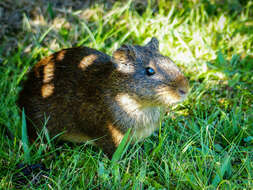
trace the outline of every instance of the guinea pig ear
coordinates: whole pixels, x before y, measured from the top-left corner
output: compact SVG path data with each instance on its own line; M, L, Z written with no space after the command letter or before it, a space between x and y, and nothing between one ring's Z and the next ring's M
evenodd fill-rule
M134 47L130 45L124 45L122 46L114 52L113 51L113 56L112 56L115 61L121 63L123 63L131 61L136 59L136 53Z
M151 50L155 51L159 51L159 42L157 38L153 37L152 38L150 41L145 47L149 48Z

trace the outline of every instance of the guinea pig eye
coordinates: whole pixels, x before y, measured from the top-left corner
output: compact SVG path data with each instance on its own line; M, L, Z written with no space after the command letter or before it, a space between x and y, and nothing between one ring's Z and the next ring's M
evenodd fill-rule
M146 74L149 76L156 74L155 73L154 69L150 67L147 67L146 70Z

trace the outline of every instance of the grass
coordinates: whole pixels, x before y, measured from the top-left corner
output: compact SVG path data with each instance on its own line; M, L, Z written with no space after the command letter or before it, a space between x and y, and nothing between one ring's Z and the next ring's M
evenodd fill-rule
M253 185L253 51L253 1L242 3L238 1L221 2L217 1L169 1L161 0L158 5L154 1L150 1L139 8L135 2L122 3L117 2L108 7L108 3L95 3L88 8L71 10L60 8L50 3L41 8L40 14L33 18L23 13L22 28L16 35L6 34L0 46L0 90L0 189L17 189L15 179L19 171L15 166L20 163L43 163L50 171L40 178L41 183L33 183L31 179L25 184L19 188L28 189L96 189L252 189ZM160 42L160 52L172 58L190 80L191 92L187 100L181 104L172 108L164 118L160 130L144 141L129 147L121 159L118 153L112 163L99 149L85 144L79 145L66 143L61 145L55 144L53 140L48 138L38 140L36 144L30 145L26 142L25 121L19 114L15 102L29 69L41 58L63 48L79 45L89 46L110 54L123 43L145 44L152 36L156 36ZM10 49L9 44L10 39L15 39L17 46Z

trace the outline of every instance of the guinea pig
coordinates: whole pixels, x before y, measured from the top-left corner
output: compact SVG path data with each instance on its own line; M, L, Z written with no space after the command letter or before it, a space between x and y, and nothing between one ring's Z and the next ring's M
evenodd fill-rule
M138 141L151 135L155 130L159 128L160 119L170 105L183 101L187 97L189 86L188 81L184 75L171 59L159 53L159 43L157 39L153 37L145 46L133 45L123 45L113 53L112 57L96 50L86 47L79 47L64 49L45 58L38 62L28 74L28 78L24 83L23 88L19 95L18 104L20 108L25 110L27 121L28 134L30 139L36 139L38 133L42 128L46 118L48 118L46 126L51 137L60 134L59 139L78 143L90 141L101 148L109 157L113 154L126 132L131 129L130 135L133 141Z

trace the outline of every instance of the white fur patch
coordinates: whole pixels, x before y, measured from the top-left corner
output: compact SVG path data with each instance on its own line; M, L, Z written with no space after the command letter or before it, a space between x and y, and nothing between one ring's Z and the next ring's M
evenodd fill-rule
M117 70L123 73L130 74L134 73L135 71L135 66L134 65L121 63L122 64L117 64Z
M120 94L116 96L115 103L113 103L112 108L114 110L113 114L116 121L114 122L126 129L130 128L134 129L132 131L134 139L135 140L137 140L145 138L149 136L156 130L159 128L161 113L161 108L159 107L143 107L133 98L127 94Z

